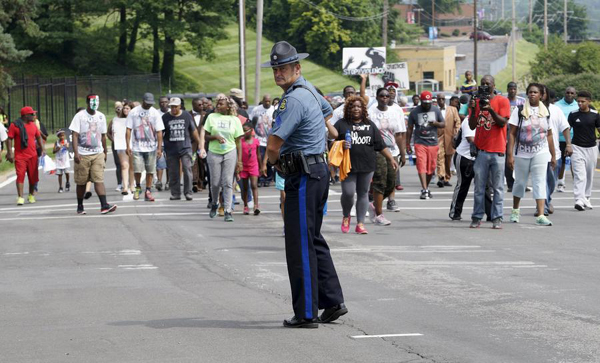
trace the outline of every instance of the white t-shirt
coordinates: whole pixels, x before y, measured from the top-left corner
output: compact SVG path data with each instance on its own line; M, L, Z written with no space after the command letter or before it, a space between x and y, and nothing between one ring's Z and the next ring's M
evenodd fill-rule
M74 116L69 128L73 132L78 133L78 151L80 155L93 155L101 153L104 151L102 144L102 135L107 133L107 125L105 115L99 111L95 111L94 115L90 115L86 110L82 110Z
M114 147L115 150L127 150L126 143L126 118L115 117L112 121L112 128Z
M332 119L331 117L330 122L333 126L334 125L340 120L343 119L344 115L344 111L345 103L343 103L343 104L339 106L334 110L332 114Z
M563 131L570 128L568 121L563 112L559 107L553 104L549 105L550 118L550 122L553 135L553 139L555 148L555 154L556 160L560 159L562 155L560 149L559 138Z
M273 114L275 109L272 105L268 108L265 108L262 104L253 109L249 116L252 121L256 116L257 120L255 130L256 137L259 140L260 146L265 147L267 146L267 140L273 124Z
M462 157L464 157L470 160L475 160L475 158L471 156L470 149L470 145L466 137L475 137L475 131L470 129L468 121L468 116L463 121L461 125L461 133L462 137L461 142L456 150L457 153Z
M70 166L69 149L63 145L60 144L60 140L57 140L55 144L55 145L60 147L59 151L55 154L55 158L56 168L59 169L66 169L70 168Z
M369 118L379 129L384 142L389 149L393 156L397 156L400 152L395 139L395 134L406 132L406 128L403 111L399 106L388 106L388 110L384 111L379 110L376 104L368 109Z
M539 107L531 107L531 115L529 119L523 119L520 132L517 129L517 133L519 141L518 149L516 148L512 152L519 151L515 155L515 157L526 158L532 158L539 154L545 154L550 155L547 139L547 131L553 128L549 123L547 118L539 115ZM519 115L518 117L519 108L515 108L513 111L509 120L510 125L517 127L519 122ZM515 139L515 145L517 142Z
M7 132L7 131L4 125L0 123L0 142L2 142L6 141L8 137Z
M135 152L154 152L157 148L157 133L164 130L164 125L159 111L152 107L147 110L140 105L132 109L128 115L126 122L126 127L131 130L131 138L132 150Z

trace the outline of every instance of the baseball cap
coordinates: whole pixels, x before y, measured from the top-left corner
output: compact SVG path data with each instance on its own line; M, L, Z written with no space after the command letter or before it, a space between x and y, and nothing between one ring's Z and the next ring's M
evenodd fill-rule
M143 97L143 102L149 105L153 105L155 103L154 96L152 93L145 93Z
M230 96L236 97L240 99L244 99L244 95L242 90L241 89L233 88L231 89L230 90Z
M170 98L168 106L180 106L181 104L181 99L177 97L172 97L174 98Z
M26 106L22 108L20 112L22 117L23 116L30 114L35 114L38 112L33 109L33 108L29 106Z
M431 92L429 91L423 91L420 96L420 98L421 102L426 103L432 103L432 101L433 97Z

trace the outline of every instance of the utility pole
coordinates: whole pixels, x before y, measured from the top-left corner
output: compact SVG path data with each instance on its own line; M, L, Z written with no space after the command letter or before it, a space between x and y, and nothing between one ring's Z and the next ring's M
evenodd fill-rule
M532 31L532 27L533 9L533 4L532 0L529 0L529 25L528 29L531 34Z
M512 0L512 33L511 31L512 39L512 81L516 83L516 41L517 43L516 34L516 11L515 0Z
M239 50L240 68L240 87L244 95L244 99L247 100L246 89L246 62L245 39L245 0L239 0L239 42L240 46Z
M435 0L432 0L432 27L435 27Z
M387 48L388 42L387 38L388 32L388 20L389 2L388 0L384 0L383 5L383 13L382 34L383 47Z
M548 27L547 8L547 0L544 0L544 31L543 29L544 35L544 47L546 51L548 48Z
M258 104L260 97L260 88L261 62L262 54L261 56L262 42L263 13L263 0L257 0L257 19L256 44L255 79L255 84L254 95L255 93L254 103Z
M564 43L566 44L568 43L568 39L567 18L567 12L568 10L567 5L567 0L564 0Z
M504 20L505 18L505 0L502 0L501 3L501 20Z
M477 24L478 20L477 7L477 0L474 0L473 3L474 10L473 17L473 23L474 31L473 29L474 39L474 68L473 70L474 80L477 81L477 43L478 33Z

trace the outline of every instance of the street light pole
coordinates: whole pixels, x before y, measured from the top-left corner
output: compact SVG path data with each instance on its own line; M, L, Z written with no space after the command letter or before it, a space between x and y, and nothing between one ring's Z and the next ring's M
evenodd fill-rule
M546 51L548 48L548 32L547 5L548 5L547 0L544 0L544 47Z
M473 33L474 37L474 67L473 72L474 76L474 80L477 81L477 42L478 34L477 23L478 19L477 8L477 0L474 0L473 4L474 10L473 17L473 25L474 29Z
M382 22L382 38L383 46L387 48L388 42L387 38L388 32L388 18L389 0L384 0L383 5L383 12L384 14Z
M261 64L261 60L262 38L263 16L263 0L257 0L257 20L256 45L255 80L255 86L254 95L255 93L254 103L258 104L260 97L260 86Z
M246 89L246 67L245 36L245 0L239 0L239 52L240 74L240 87L242 91L244 96L244 100L247 100Z
M512 38L512 81L516 83L516 41L517 43L516 34L516 11L515 0L512 0L512 30L511 34Z
M568 43L568 39L567 18L567 13L568 9L567 5L567 0L564 0L564 43L566 44Z

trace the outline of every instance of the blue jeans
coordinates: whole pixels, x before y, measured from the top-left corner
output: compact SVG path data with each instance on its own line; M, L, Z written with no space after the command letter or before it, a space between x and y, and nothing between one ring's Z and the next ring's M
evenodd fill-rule
M497 153L491 153L480 150L473 166L475 177L474 206L472 219L482 220L485 208L485 197L486 185L489 179L491 179L493 194L493 199L491 209L491 219L494 220L503 216L504 182L505 160L505 155L501 156Z
M551 204L552 199L552 195L555 189L558 179L558 173L561 167L562 162L562 158L557 158L557 166L553 171L550 163L548 163L547 172L547 185L546 189L547 193L547 197L545 203L544 212L548 214L549 206L550 202Z

